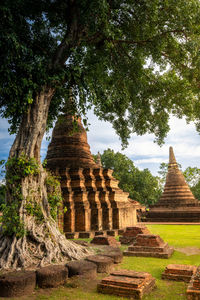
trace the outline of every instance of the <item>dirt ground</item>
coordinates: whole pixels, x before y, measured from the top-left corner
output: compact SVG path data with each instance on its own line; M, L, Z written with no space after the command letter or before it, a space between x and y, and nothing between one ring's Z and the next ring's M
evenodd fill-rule
M188 256L192 255L196 255L200 254L200 248L194 247L183 247L185 248L174 247L175 250L183 253Z

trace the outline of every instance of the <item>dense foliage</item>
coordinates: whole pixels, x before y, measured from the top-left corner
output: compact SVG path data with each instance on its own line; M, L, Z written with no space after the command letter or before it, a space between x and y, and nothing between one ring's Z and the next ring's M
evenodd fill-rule
M59 208L63 208L62 205L63 200L61 190L59 178L58 178L49 172L48 175L48 177L46 179L47 190L48 202L50 206L50 213L53 219L57 221L58 215L60 212Z
M161 191L158 178L153 176L148 169L140 170L134 166L134 162L125 155L118 152L115 153L112 149L106 149L101 156L101 160L103 168L108 168L113 170L113 176L119 180L119 187L125 191L128 192L131 199L138 201L142 204L147 205L147 206L156 202L161 194ZM98 157L94 155L95 159Z
M197 123L200 115L199 94L199 81L200 77L199 58L200 4L198 0L161 0L95 0L2 0L0 6L0 114L9 119L11 132L17 132L24 114L30 106L34 104L43 86L55 89L54 96L51 101L48 118L48 126L50 126L63 105L62 101L68 99L69 86L73 86L74 104L74 114L84 114L88 107L94 106L95 113L99 118L110 121L125 144L131 132L141 135L147 132L154 133L158 142L162 142L169 129L168 123L169 113L179 116L186 115L188 119L196 118Z
M1 210L1 205L5 203L5 197L6 189L4 184L0 184L0 212Z

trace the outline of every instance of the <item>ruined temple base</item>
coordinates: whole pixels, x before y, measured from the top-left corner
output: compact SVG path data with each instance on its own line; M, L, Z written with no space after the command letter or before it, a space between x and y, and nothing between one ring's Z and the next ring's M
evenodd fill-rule
M98 284L97 289L100 293L115 295L125 297L129 297L132 299L142 299L142 297L146 294L150 293L155 287L155 280L151 275L151 274L144 272L140 272L125 270L119 270L111 273L111 275L103 279L102 280L100 284Z
M187 291L187 299L190 300L199 300L200 298L200 265L197 269L196 273L193 275L188 286Z
M191 278L196 272L197 268L196 266L188 265L187 265L169 264L165 269L165 270L162 275L162 279L164 279L178 281L190 282Z
M158 222L167 223L171 222L176 223L200 223L200 207L198 206L193 207L189 206L180 208L167 208L162 207L162 209L157 207L156 208L156 205L151 207L149 212L148 213L146 218L146 222Z
M94 238L96 236L118 236L124 230L118 229L114 229L116 230L103 230L99 231L77 232L66 232L65 235L67 239L71 239L86 238Z
M122 236L119 237L119 240L121 243L122 244L130 245L131 244L136 240L136 236L139 234L150 234L150 232L146 226L135 226L133 227L127 227L125 231L124 231Z
M128 247L128 250L124 251L122 255L129 256L150 257L163 258L169 258L173 253L174 249L171 247L161 239L159 235L150 235L141 234L137 235L136 240L134 244Z

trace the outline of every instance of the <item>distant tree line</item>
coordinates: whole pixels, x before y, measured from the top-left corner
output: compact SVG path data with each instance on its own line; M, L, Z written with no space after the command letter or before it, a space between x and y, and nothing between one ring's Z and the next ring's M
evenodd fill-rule
M113 176L119 180L119 187L125 191L129 193L130 198L139 202L144 205L148 206L157 202L159 199L163 191L167 173L168 165L167 163L161 163L160 167L158 172L159 176L153 176L149 170L149 169L140 170L134 165L133 161L123 154L119 152L114 152L114 150L107 148L109 149L105 150L101 156L101 163L104 168L108 168L113 170ZM196 167L191 167L189 166L183 171L186 181L194 195L200 201L200 170ZM97 155L94 155L94 158L97 162ZM178 164L180 169L182 169L180 164Z
M112 149L106 149L101 156L101 163L104 168L108 168L113 170L113 176L119 180L119 187L125 191L129 193L130 198L139 202L147 206L156 202L159 198L162 192L162 188L161 186L159 177L154 177L148 169L140 170L135 166L132 160L125 155L118 152L115 153ZM97 155L94 155L95 160L97 159Z
M161 163L160 167L158 172L159 176L153 176L149 170L149 169L140 170L134 165L133 161L123 154L119 152L114 152L114 150L107 148L109 149L105 150L101 156L101 163L104 168L108 168L113 170L113 176L119 180L119 187L123 190L129 193L130 198L139 202L144 205L148 206L157 202L159 199L163 191L167 173L168 165L167 163ZM185 179L196 199L200 200L200 169L196 167L187 167L183 172L182 167L179 163L178 165L183 173ZM5 183L1 182L0 185L0 207L5 201L5 196L6 190ZM95 160L97 161L97 155L93 155Z

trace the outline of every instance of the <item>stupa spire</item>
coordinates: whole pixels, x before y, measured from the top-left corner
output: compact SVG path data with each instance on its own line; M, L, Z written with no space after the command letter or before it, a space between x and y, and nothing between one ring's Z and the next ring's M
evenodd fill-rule
M99 151L98 150L97 159L97 165L100 167L102 167L101 159L101 155Z
M170 146L169 149L169 167L175 165L177 166L175 167L178 167L174 153L173 149L174 148Z

